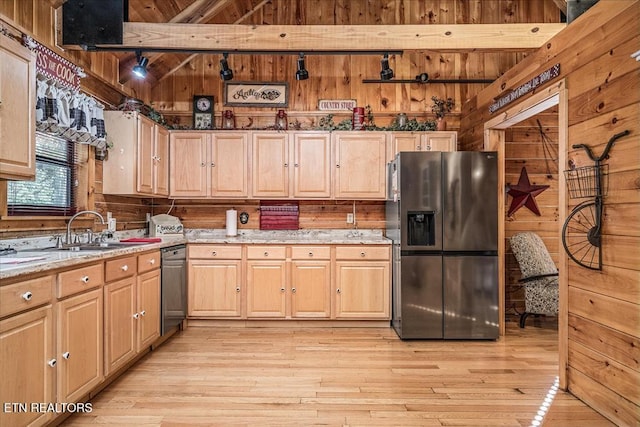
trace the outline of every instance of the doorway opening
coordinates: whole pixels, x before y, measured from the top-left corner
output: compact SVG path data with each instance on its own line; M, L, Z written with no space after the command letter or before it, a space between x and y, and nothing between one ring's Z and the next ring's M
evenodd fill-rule
M568 120L568 104L565 80L549 87L510 107L486 123L484 127L484 151L498 151L498 196L499 212L503 212L498 221L498 236L501 243L498 247L499 269L499 307L501 323L501 335L505 334L507 314L507 282L508 266L506 253L508 233L512 233L516 230L540 232L542 230L555 250L559 275L558 351L560 388L566 388L566 366L567 356L566 337L568 332L567 313L567 277L566 258L560 244L562 224L562 219L566 217L566 195L564 175L560 172L566 163ZM510 129L521 123L533 120L537 128L536 117L546 111L557 111L557 156L554 160L555 168L550 175L558 181L553 183L557 190L557 212L543 212L547 217L545 221L519 224L507 218L506 204L507 200L506 184L514 184L514 173L519 175L522 170L513 170L519 166L530 169L529 173L535 170L546 175L546 165L520 159L520 161L509 161L517 158L514 152L519 149L524 150L543 150L543 146L509 146L514 134ZM523 226L529 230L517 230ZM510 304L516 303L517 308L518 301L510 301Z

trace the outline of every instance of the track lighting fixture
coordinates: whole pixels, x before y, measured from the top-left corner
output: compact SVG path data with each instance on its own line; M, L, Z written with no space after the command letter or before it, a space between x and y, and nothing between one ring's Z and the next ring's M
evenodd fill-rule
M381 80L385 81L390 80L394 77L394 73L392 69L389 67L389 62L388 55L389 54L385 53L381 61L381 69L380 76Z
M138 64L133 67L132 72L139 78L145 78L147 74L147 70L148 58L142 56L141 51L136 51L136 55L137 63Z
M304 53L300 53L297 62L296 80L304 80L308 79L309 75L309 74L305 67Z
M228 53L223 53L223 57L220 61L220 75L222 80L224 81L228 81L232 79L233 79L233 71L229 68L227 60L228 56Z

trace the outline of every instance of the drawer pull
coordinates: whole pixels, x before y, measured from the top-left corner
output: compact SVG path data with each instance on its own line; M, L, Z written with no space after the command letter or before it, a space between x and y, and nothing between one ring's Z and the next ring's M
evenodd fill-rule
M156 264L155 263L155 259L153 258L149 260L149 263L152 265Z
M84 276L80 279L84 284L85 282L85 284L89 282L89 276Z
M309 252L308 256L311 257L313 257L313 252Z
M264 254L265 257L268 257L269 255L267 251L265 251Z
M366 255L366 254L364 251L360 253L361 258L362 257L365 257Z
M57 360L56 359L52 359L47 362L47 364L51 367L55 367L57 363Z
M67 360L70 358L70 353L68 352L66 352L62 354L63 358Z
M134 319L138 319L140 318L140 314L138 313L134 313L133 316Z
M29 301L31 300L33 296L32 292L28 291L21 295L21 296L25 301Z
M143 309L140 313L141 316L145 316L146 315L146 311L144 310Z
M121 267L122 271L126 271L124 272L128 271L128 265L124 264L126 265L124 265Z
M212 256L217 256L217 251L212 251Z

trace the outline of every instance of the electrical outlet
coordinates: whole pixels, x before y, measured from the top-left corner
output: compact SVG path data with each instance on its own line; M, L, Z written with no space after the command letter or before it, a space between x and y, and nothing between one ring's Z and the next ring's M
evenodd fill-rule
M347 215L346 222L349 224L353 224L354 220L354 215L352 213L348 213Z
M107 212L107 216L106 218L108 223L112 218L112 212Z

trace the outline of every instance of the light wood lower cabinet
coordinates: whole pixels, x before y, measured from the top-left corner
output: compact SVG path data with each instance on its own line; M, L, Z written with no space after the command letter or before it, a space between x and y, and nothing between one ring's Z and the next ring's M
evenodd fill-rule
M327 319L331 317L331 246L291 246L291 269L289 282L291 307L291 318L302 318Z
M242 248L238 246L194 245L189 245L188 278L188 317L222 317L239 318L242 314L241 309L242 285Z
M60 301L57 306L57 351L56 355L58 360L57 383L57 402L74 402L81 398L102 381L103 373L103 289L97 289Z
M160 272L159 268L137 275L137 264L144 264L144 260L140 262L134 257L127 257L105 262L105 276L107 281L111 278L116 281L106 284L104 288L105 357L105 375L109 375L134 358L137 354L150 346L160 334Z
M335 280L335 318L362 319L388 319L390 315L390 260L389 246L355 246L353 247L336 247Z
M390 254L388 246L345 246L319 245L315 246L295 245L253 245L235 246L195 244L189 246L189 277L188 284L189 304L188 317L193 318L284 319L328 319L377 320L390 318Z
M49 304L0 321L0 376L2 384L0 388L0 400L3 405L10 404L8 411L5 405L0 413L0 426L11 426L41 425L50 419L53 414L49 412L30 411L31 407L22 408L16 405L29 405L33 402L55 402L55 386L54 381L57 362L55 357L53 317L53 305Z

